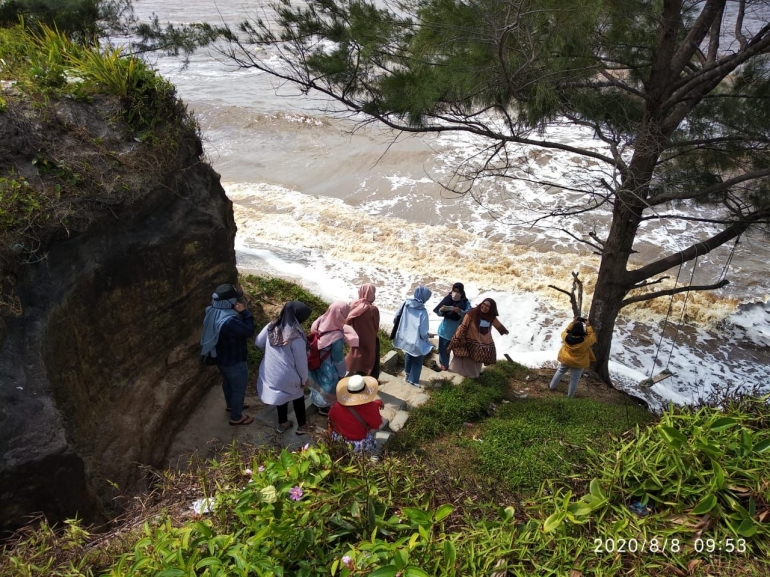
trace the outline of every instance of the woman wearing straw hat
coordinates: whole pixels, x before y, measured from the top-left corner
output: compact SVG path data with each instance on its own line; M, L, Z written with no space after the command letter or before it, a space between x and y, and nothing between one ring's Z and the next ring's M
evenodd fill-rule
M333 405L329 412L329 420L333 430L332 435L333 440L341 440L352 444L353 451L357 452L376 453L377 449L375 438L375 432L383 425L383 420L379 412L383 405L381 400L375 398L378 391L378 380L370 376L353 375L340 380L336 388L337 403Z

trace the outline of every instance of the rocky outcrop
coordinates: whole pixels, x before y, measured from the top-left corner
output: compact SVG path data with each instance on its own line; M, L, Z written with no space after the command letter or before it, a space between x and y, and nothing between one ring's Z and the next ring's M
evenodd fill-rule
M160 466L175 434L216 379L217 373L200 365L198 342L203 311L218 283L236 281L233 208L212 168L201 160L202 150L194 129L186 129L176 144L173 164L143 182L144 192L95 216L86 229L49 245L41 261L21 267L13 288L12 307L6 307L0 322L0 531L18 527L31 515L42 511L52 523L77 514L88 522L105 521L115 506L115 496L142 487L142 465ZM66 124L86 133L90 128L69 117ZM91 135L100 147L110 134ZM26 153L18 147L13 153L22 158ZM104 133L107 122L97 128Z

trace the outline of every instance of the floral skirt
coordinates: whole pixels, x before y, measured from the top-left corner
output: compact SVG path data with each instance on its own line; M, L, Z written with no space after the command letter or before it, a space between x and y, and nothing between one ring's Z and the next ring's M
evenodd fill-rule
M364 439L356 441L352 441L345 438L333 430L331 436L334 441L341 441L347 443L353 452L357 452L371 454L377 454L377 447L374 432L370 431Z

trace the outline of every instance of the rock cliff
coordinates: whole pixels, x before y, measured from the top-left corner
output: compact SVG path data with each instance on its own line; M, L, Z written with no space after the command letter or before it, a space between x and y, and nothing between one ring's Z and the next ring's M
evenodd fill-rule
M62 220L64 233L39 235L34 257L6 265L0 280L4 284L0 310L0 532L20 526L31 515L42 511L52 523L77 514L88 522L105 521L116 507L115 496L142 487L142 465L160 466L171 441L218 375L200 365L198 342L203 311L218 283L236 281L233 208L212 168L202 158L202 148L193 123L185 111L174 130L156 129L138 136L115 117L115 99L101 99L90 103L62 102L43 111L8 97L8 108L0 117L0 183L43 181L42 192L59 202L68 188L52 179L67 180L75 194L79 185L94 191L110 188L93 205L86 218ZM68 207L90 199L72 199Z

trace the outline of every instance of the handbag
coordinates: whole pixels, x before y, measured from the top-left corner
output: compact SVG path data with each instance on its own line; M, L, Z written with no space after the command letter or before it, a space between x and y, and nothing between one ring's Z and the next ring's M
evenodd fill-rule
M391 341L395 339L399 325L400 323L404 308L404 304L402 304L394 320L393 328L390 334L390 339Z

